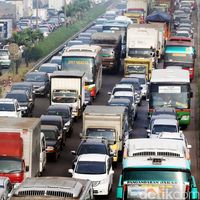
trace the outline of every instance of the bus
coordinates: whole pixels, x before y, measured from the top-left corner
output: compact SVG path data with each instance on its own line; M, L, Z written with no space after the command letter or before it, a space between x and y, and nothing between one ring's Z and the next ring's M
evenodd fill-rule
M122 173L119 178L116 195L116 199L127 200L131 200L135 199L140 200L159 200L165 199L170 200L174 199L185 200L191 199L194 200L198 200L198 191L194 176L192 176L190 166L190 161L180 155L175 143L171 147L171 142L170 138L165 145L166 140L160 144L160 140L162 141L162 139L152 139L145 138L143 139L128 139L125 144L125 148L127 148L127 156L123 158L122 169Z
M166 68L168 66L180 66L184 69L189 71L191 81L194 77L194 68L196 55L195 53L195 49L192 43L192 41L183 41L179 40L179 41L172 40L166 42L164 54L164 68Z
M102 65L101 52L102 48L100 46L94 45L75 45L65 49L64 53L62 55L61 70L64 71L74 71L85 72L85 89L89 91L91 95L94 99L101 88L102 82Z
M190 110L191 98L193 95L190 85L189 72L185 70L183 70L179 68L175 68L171 69L157 69L152 71L152 76L150 81L149 90L149 115L151 115L154 109L160 107L173 107L176 109L177 117L179 121L179 124L183 127L188 127L186 126L190 124L191 117L190 116Z

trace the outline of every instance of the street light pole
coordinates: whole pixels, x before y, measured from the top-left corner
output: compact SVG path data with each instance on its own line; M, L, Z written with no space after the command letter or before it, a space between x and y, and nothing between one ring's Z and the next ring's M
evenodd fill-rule
M36 0L36 29L38 29L38 0Z

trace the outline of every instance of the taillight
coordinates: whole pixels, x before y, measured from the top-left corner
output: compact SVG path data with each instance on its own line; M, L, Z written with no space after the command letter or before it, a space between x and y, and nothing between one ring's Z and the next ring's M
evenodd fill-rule
M190 71L193 71L193 68L189 68Z
M186 185L186 192L190 192L190 185Z
M96 88L94 86L91 91L91 95L92 97L96 96Z
M125 193L127 190L127 185L125 183L123 189Z

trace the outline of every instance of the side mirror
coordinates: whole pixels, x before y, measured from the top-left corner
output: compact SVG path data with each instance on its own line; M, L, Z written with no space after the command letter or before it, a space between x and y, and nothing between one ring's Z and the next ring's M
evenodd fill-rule
M83 133L81 133L79 135L81 139L83 137Z
M22 110L22 108L20 106L17 110L17 112L23 111Z
M73 174L74 170L73 172L73 169L69 169L68 172L71 174Z
M159 51L157 49L156 53L156 57L159 57Z
M109 92L106 94L110 95L113 93Z
M38 72L38 70L35 70L35 72Z
M150 133L148 133L147 136L147 138L150 138Z
M59 64L58 69L61 70L61 66Z
M114 152L112 151L108 154L112 157L114 156Z
M32 102L34 100L31 98L30 97L29 102Z
M114 171L112 169L110 173L112 176L114 173Z
M27 173L29 170L29 166L26 166L25 169Z
M190 98L194 97L193 96L193 92L191 90L190 94Z
M150 134L151 130L149 129L147 129L147 133Z
M193 146L188 144L187 147L187 149L191 149L192 147Z
M71 151L72 155L76 155L76 151L73 150Z

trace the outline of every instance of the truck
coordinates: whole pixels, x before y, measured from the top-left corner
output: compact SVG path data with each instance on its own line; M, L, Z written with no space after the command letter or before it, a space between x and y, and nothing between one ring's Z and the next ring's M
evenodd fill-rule
M118 31L114 34L109 32L96 32L98 33L93 33L91 37L92 42L91 43L102 47L102 51L101 55L102 59L102 68L106 70L111 70L115 72L118 72L120 68L121 62L121 35Z
M127 43L126 52L126 58L150 58L152 59L153 67L156 68L157 64L157 58L159 55L159 50L158 52L159 46L159 33L156 29L143 24L131 24L133 25L129 25L127 31L127 40L126 45Z
M121 106L87 106L83 114L83 126L82 133L79 135L84 138L102 138L107 139L113 152L114 152L113 162L116 163L120 160L122 156L123 146L123 138L124 138L128 131L128 116L126 116L125 111L125 107Z
M132 19L133 22L140 23L144 23L144 20L147 14L148 10L148 0L128 0L127 3L127 5L125 15L126 16Z
M37 118L9 118L9 120L6 118L0 118L0 169L0 176L9 177L13 184L21 183L25 178L39 176L41 172L40 168L41 164L40 162L44 162L42 157L41 159L42 151L46 152L46 147L41 148L41 141L40 120Z
M158 140L145 138L146 139L128 139L125 144L122 172L120 176L117 188L116 199L130 200L131 199L177 199L184 200L188 199L197 200L198 198L198 189L195 181L195 177L191 173L190 165L190 161L180 154L183 150L178 149L175 141L171 145L171 140L160 143L159 138Z
M12 37L13 29L13 19L0 19L0 41L3 41Z
M85 76L84 78L85 73L84 72L72 71L55 71L50 77L50 105L54 105L58 104L63 105L67 105L71 107L72 109L72 117L76 119L77 118L81 116L84 109L85 95Z

